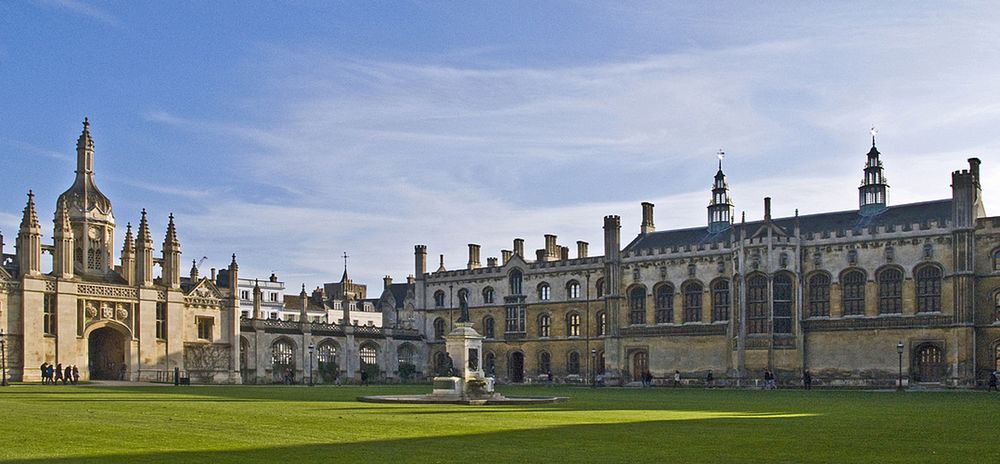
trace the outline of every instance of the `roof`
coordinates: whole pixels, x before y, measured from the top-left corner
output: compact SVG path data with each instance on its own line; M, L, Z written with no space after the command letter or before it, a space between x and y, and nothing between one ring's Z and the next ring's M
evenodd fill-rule
M859 215L858 210L853 210L797 216L801 235L850 230L860 231L867 228L883 226L888 228L935 222L943 225L952 218L952 199L940 200L891 206L877 215L865 217ZM639 236L628 245L624 251L694 246L729 241L731 228L711 235L706 225L705 227L661 231ZM796 217L773 219L774 224L790 234L794 232ZM765 221L746 222L746 231L748 235L753 234Z
M409 283L394 283L390 285L390 290L395 301L395 308L403 308L405 299L409 288Z
M302 297L299 295L284 294L283 297L283 307L287 310L301 310L302 306ZM316 312L326 311L328 307L324 304L317 304L316 300L309 296L305 296L308 302L307 307L307 311Z

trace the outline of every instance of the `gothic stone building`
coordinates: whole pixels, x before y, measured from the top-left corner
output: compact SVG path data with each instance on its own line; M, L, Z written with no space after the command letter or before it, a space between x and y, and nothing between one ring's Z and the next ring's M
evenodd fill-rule
M866 160L857 210L772 218L769 198L764 199L764 220L755 222L735 221L729 189L720 163L714 182L705 227L655 231L652 204L643 202L639 235L622 247L618 216L604 217L604 256L587 256L588 244L578 241L576 259L549 234L532 261L526 258L523 239L514 239L513 249L481 266L479 245L470 244L467 269L426 271L426 246L415 246L415 304L422 316L433 363L445 362L442 336L453 328L457 303L467 300L476 329L485 335L484 363L501 381L522 382L552 375L559 381L587 382L591 373L609 383L629 383L648 370L657 378L671 378L677 370L687 382L703 381L710 371L721 382L750 385L768 368L784 383L798 382L806 369L818 385L894 385L901 361L904 381L969 386L997 367L1000 337L997 308L1000 296L1000 217L985 217L980 188L979 159L969 159L969 168L952 173L952 198L912 204L890 206L880 155L873 142Z

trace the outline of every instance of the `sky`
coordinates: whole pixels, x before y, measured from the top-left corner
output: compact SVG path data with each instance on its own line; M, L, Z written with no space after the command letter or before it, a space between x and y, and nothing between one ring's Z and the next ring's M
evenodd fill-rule
M967 157L980 157L987 215L1000 206L1000 9L988 2L609 2L573 1L447 2L417 1L161 2L36 0L0 4L0 229L11 254L28 189L35 191L45 242L49 242L56 198L73 183L76 143L84 116L91 120L97 184L113 203L120 245L126 222L137 223L142 209L147 209L157 251L172 212L185 261L206 259L201 270L225 267L236 252L242 277L266 277L274 271L290 290L340 280L347 252L350 276L377 296L384 274L402 282L413 270L413 245L427 244L431 270L443 253L447 269L465 268L468 243L482 244L482 262L524 237L529 256L550 233L575 256L575 241L589 241L593 255L601 253L603 215L621 215L623 243L638 235L642 201L654 202L657 229L703 226L720 149L737 211L753 221L763 217L763 197L772 196L774 216L857 209L857 189L874 127L890 187L890 205L950 198L950 171L967 168Z

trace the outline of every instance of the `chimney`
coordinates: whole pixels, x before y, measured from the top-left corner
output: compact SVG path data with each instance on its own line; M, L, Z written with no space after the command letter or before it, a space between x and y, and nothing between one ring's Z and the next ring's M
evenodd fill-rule
M642 209L642 213L641 234L647 234L655 232L655 228L653 218L653 212L654 204L647 202L641 203Z
M541 262L547 261L546 260L546 256L547 254L545 249L537 249L536 252L536 261Z
M512 256L513 252L510 250L501 250L502 263L504 263L501 265L506 265L510 260Z
M427 249L426 245L415 245L414 249L415 261L415 276L419 279L423 279L423 275L427 273Z
M276 275L273 271L269 278L269 281L273 283L275 283L278 281Z
M211 268L210 273L211 280L213 283L217 283L217 269L215 268Z
M524 240L520 238L514 238L513 254L524 258Z
M480 245L469 243L468 246L468 253L469 259L467 265L467 269L471 270L481 267L480 258Z
M439 267L436 272L445 272L446 270L444 263L444 254L440 254L440 262Z
M980 166L981 162L980 159L974 157L967 159L970 167L970 173L972 174L974 183L979 186L980 182Z
M318 302L322 302L325 298L325 292L323 288L318 286L312 291L312 300ZM305 288L303 284L303 293Z
M564 246L560 248L560 259L564 261L569 259L569 248Z
M547 234L544 236L545 250L545 255L547 260L557 260L560 254L558 246L556 242L557 238L556 235L551 234Z
M771 219L771 198L769 197L765 197L764 200L764 220L766 221L770 221Z
M387 275L383 277L384 287L385 290L391 289L390 288L392 284L392 277L388 275Z
M498 259L495 257L488 257L487 260L487 266L490 267L497 267L498 263Z
M584 258L588 257L588 242L582 241L577 241L577 258Z
M604 217L604 233L605 259L611 261L617 261L620 254L620 232L621 228L620 221L620 217L616 215L610 215Z
M412 275L408 275L407 278L407 284L410 285L414 285L416 280L414 276Z

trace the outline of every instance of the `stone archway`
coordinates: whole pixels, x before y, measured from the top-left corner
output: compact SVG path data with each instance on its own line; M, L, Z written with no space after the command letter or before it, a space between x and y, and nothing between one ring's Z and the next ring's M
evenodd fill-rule
M510 355L508 367L509 371L509 378L512 383L524 383L524 354L518 351L514 351Z
M128 380L127 349L126 345L128 337L122 332L111 327L103 327L90 332L88 339L88 365L91 380Z

